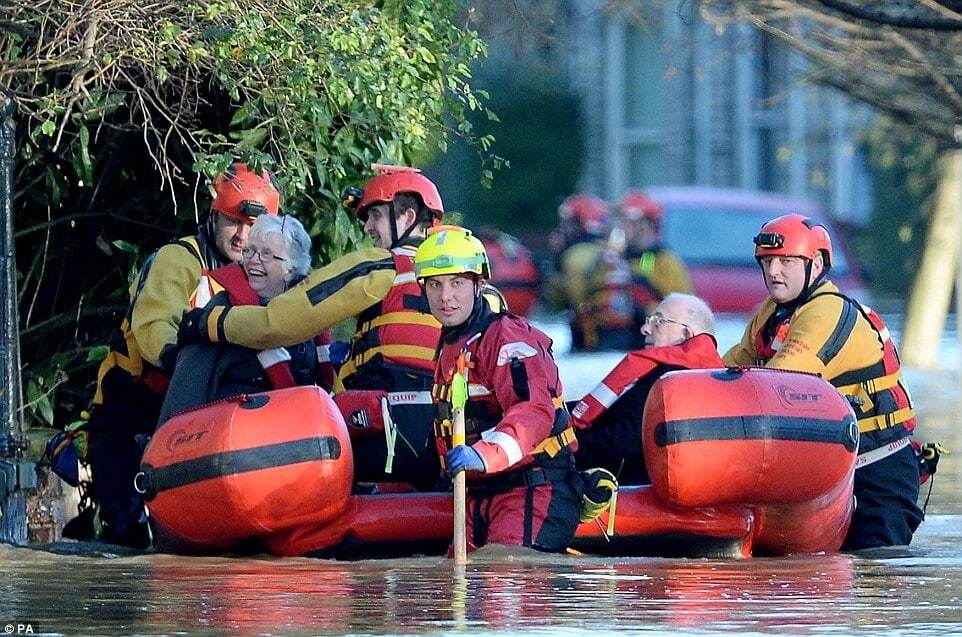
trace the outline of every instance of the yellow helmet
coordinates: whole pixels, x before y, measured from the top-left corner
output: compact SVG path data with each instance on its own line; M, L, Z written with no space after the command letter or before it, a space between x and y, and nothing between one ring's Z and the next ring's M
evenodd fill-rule
M467 229L459 226L443 225L429 229L427 237L418 248L414 261L416 278L420 281L428 277L440 275L473 273L485 279L490 278L490 266L484 245Z

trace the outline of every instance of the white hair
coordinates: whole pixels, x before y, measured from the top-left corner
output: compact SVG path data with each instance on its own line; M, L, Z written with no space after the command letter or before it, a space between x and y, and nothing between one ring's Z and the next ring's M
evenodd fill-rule
M698 297L690 294L672 293L663 298L662 303L669 302L680 305L680 312L685 316L678 318L690 328L694 335L705 333L714 335L715 325L713 313L705 301Z
M310 272L311 260L310 254L311 244L311 239L301 222L289 215L276 215L260 214L255 220L251 228L250 237L263 240L270 236L279 236L283 240L289 261L296 275L306 276Z

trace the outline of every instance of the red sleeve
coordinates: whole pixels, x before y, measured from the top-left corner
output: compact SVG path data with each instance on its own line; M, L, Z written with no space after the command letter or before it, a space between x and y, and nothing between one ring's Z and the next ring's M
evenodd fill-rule
M474 382L480 382L493 389L504 415L496 427L473 445L483 458L487 473L495 473L509 468L528 456L551 433L556 411L549 387L556 387L560 393L560 381L557 367L548 350L549 341L520 318L504 318L492 324L479 346ZM519 395L516 383L525 377L527 381L527 397ZM520 368L512 375L512 358Z
M335 382L336 374L332 363L330 359L330 354L329 347L332 341L330 330L326 330L314 337L314 342L317 359L315 378L317 384L328 392L332 392Z

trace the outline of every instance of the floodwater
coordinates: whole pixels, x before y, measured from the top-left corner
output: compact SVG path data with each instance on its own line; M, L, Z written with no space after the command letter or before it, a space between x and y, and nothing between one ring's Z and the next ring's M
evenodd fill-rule
M378 634L566 635L637 634L709 635L714 634L885 634L908 635L962 634L962 483L957 456L945 456L934 480L928 514L910 547L858 554L819 555L730 561L691 559L610 559L550 556L506 549L481 550L461 572L449 560L434 557L362 562L238 557L192 558L163 555L64 554L0 545L0 619L6 633L29 621L35 633L112 634ZM958 347L950 337L944 347L951 359L945 368L934 372L906 371L921 418L919 436L961 452ZM581 396L615 364L617 354L569 355L557 325L545 326L558 339L559 361L570 398ZM723 320L718 336L722 349L735 341L741 323Z

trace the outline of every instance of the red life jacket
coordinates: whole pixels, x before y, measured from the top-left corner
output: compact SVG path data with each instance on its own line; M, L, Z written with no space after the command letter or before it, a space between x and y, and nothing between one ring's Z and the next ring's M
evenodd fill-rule
M576 404L572 411L572 418L574 426L579 429L586 429L620 397L638 381L661 365L667 365L693 369L721 368L725 366L717 351L716 342L711 334L700 334L677 345L630 351L602 381Z
M876 334L882 347L882 358L876 363L867 367L842 373L834 378L827 378L852 404L862 434L878 431L896 429L907 435L915 430L916 420L908 392L901 380L900 363L896 349L888 329L878 314L872 309L842 294L835 292L822 292L811 296L803 304L825 295L836 296L851 304L864 317ZM777 325L773 331L774 335L770 340L766 335L767 330L761 329L755 334L754 343L758 357L763 363L774 357L788 332L791 315ZM860 453L870 450L863 442Z
M356 374L364 375L364 368L375 360L389 367L414 370L431 377L435 368L434 356L440 337L440 323L431 315L422 291L415 278L414 265L415 246L400 246L391 250L397 274L392 287L382 301L365 310L358 318L356 332L352 337L350 355L340 370L339 377L345 387L350 387L350 378Z

